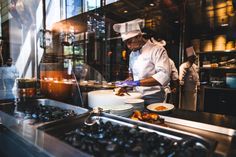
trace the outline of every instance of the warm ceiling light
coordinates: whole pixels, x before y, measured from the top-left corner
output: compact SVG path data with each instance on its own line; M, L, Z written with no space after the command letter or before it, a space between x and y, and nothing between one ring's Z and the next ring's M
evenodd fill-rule
M148 4L152 7L156 5L153 3Z
M173 22L177 24L180 22L177 20L175 21Z
M128 13L128 11L126 10L124 10L123 13Z
M225 27L229 25L228 23L224 23L220 25L223 27Z

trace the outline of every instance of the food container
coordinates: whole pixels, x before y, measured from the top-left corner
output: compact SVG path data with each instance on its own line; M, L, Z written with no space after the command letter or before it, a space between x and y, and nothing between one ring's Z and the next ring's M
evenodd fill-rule
M93 125L85 125L84 122L87 116L83 115L73 121L60 122L56 122L41 129L46 133L59 139L70 145L74 148L93 156L139 156L143 155L154 156L171 156L174 154L177 156L211 156L215 148L215 142L206 139L200 136L166 127L146 123L103 113L99 115L94 115L89 119L94 122Z
M17 89L19 98L25 97L24 98L30 97L34 97L36 94L36 90L37 80L35 79L17 79Z
M23 122L21 123L26 124L32 126L40 126L46 123L49 123L53 121L61 120L66 118L70 118L88 112L88 110L87 109L57 101L49 99L29 99L27 100L26 100L15 102L15 104L11 103L7 103L3 104L5 107L2 109L0 108L3 112L9 114L7 115L14 117L17 121L17 123ZM8 120L3 118L3 124L5 119L7 121Z
M231 88L236 88L236 73L226 73L226 85Z
M38 140L40 141L41 139L37 137L38 133L37 129L38 127L42 127L46 124L49 124L54 122L63 120L67 119L71 121L72 120L76 117L80 115L84 114L88 112L88 110L77 106L73 106L69 104L64 103L49 99L25 99L25 100L17 102L11 103L5 103L1 105L0 112L1 123L6 126L13 128L20 134L24 136L27 140L33 140L34 142Z

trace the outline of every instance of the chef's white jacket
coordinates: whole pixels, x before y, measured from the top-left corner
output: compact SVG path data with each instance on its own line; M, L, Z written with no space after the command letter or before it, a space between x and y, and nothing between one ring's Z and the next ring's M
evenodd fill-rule
M180 65L180 78L179 76L180 83L183 87L183 91L182 94L180 107L183 109L196 111L197 105L197 87L200 83L199 82L198 68L197 65L193 64L190 68L190 63L188 62L186 62Z
M179 74L180 85L184 86L183 87L183 90L186 91L197 92L197 85L201 84L199 82L198 68L196 64L193 64L190 68L190 64L189 62L185 62L181 64L179 70L180 68L180 76Z
M170 74L171 70L170 67L169 58L167 54L167 52L164 47L153 44L149 39L146 43L140 50L136 51L132 51L129 57L129 73L132 73L134 81L152 77L156 80L161 84L161 86L157 85L158 86L139 86L135 87L137 91L141 92L143 96L148 95L150 95L158 92L162 90L160 89L165 86L169 83L170 79Z
M16 79L19 75L17 68L16 69L15 65L10 65L12 66L8 66L2 67L2 79Z
M178 72L178 71L173 60L169 58L170 65L171 71L171 80L178 80L179 77Z

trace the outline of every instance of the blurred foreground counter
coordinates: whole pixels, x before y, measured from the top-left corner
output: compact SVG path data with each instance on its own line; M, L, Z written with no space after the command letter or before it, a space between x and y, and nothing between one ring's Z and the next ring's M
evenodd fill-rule
M194 133L203 137L217 141L216 149L217 155L221 154L223 156L235 156L236 154L236 117L226 115L209 113L205 112L198 112L176 109L174 111L166 115L161 116L164 118L167 125L172 128L189 132Z
M25 101L20 104L24 106L31 105L38 101L41 103L54 103L54 107L63 107L67 109L70 108L79 114L76 116L45 123L33 123L23 118L19 111L16 119L15 114L18 106L14 100L0 100L0 116L2 124L0 128L0 144L1 146L0 153L9 156L15 156L15 154L10 153L10 150L17 148L18 155L26 157L29 156L51 156L89 156L87 153L92 150L81 151L74 146L80 143L75 142L82 142L76 138L78 137L66 137L73 135L73 128L76 133L80 133L80 137L84 134L79 126L84 125L85 120L90 114L88 110L78 107L71 107L71 105L46 99L36 99L29 102ZM205 141L209 141L209 143L205 143L209 152L212 151L209 155L214 157L227 156L236 156L236 117L202 112L198 112L175 109L170 112L159 116L164 119L165 126L151 124L143 122L131 120L130 118L126 118L104 113L98 116L95 120L100 120L111 121L115 123L120 122L121 125L127 124L136 128L139 126L148 130L153 130L158 133L161 132L160 136L166 136L168 133L170 138L182 141L185 139L191 140L195 139L199 146L198 142ZM118 134L114 132L110 137L114 137ZM59 115L58 111L50 115ZM68 144L73 138L74 142ZM24 153L26 149L29 153ZM66 138L67 143L63 142ZM134 130L130 128L129 132ZM119 128L116 132L120 132ZM99 134L95 134L97 138ZM112 148L109 145L109 150ZM148 156L151 154L145 154ZM89 126L86 127L88 130Z

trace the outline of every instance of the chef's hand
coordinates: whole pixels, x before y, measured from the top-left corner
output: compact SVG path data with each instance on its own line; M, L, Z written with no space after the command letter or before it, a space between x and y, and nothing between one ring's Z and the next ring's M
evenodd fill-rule
M136 81L126 80L125 81L117 82L114 84L118 87L129 87L140 86L140 81Z

